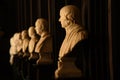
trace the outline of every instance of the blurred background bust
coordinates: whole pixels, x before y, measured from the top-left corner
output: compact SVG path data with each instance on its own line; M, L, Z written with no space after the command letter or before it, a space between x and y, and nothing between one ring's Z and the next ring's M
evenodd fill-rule
M50 33L49 32L49 28L47 20L43 19L44 18L40 18L36 20L35 25L35 29L38 35L42 36L41 37L38 42L35 49L35 52L39 54L39 58L36 63L39 64L48 64L52 62L52 60L51 55L53 54L51 54L53 50L52 49L52 37Z
M38 58L38 54L35 53L35 47L39 39L39 37L36 32L35 29L35 27L34 26L30 26L28 30L28 34L30 38L28 49L28 50L30 54L29 60L37 60Z

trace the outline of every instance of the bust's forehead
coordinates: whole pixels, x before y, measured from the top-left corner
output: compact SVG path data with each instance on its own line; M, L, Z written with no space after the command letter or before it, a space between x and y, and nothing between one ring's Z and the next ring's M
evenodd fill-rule
M28 31L34 31L34 27L30 27Z
M34 27L30 27L28 31L28 33L30 36L32 32L33 35L35 32L35 28Z
M48 23L47 22L45 19L41 18L40 18L36 20L36 23L42 23L40 24L44 23Z
M66 7L61 8L60 11L60 15L65 15L69 12L69 8L65 6Z

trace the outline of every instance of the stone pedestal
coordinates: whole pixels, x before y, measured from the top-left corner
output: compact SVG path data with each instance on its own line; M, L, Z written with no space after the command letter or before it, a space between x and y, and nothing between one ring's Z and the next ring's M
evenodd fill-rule
M62 79L67 78L78 78L82 77L82 71L76 67L75 62L75 58L65 58L63 59L58 61L58 68L55 72L55 76L56 80L58 78L64 78Z

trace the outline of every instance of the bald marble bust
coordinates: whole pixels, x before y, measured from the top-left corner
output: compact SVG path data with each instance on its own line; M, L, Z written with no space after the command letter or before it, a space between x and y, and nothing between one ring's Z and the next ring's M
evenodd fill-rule
M39 37L36 32L35 29L35 27L34 26L30 26L28 30L28 34L30 38L28 49L28 50L30 54L29 60L37 60L39 56L37 56L39 55L35 53L35 47L39 39Z
M60 16L59 21L61 24L62 28L64 28L66 32L66 34L60 49L59 54L58 63L58 67L56 71L55 72L55 78L73 78L82 77L82 71L76 67L75 63L76 59L78 53L75 53L78 51L74 51L74 47L77 45L78 45L79 42L87 38L87 33L84 27L80 25L80 12L78 8L76 6L72 5L67 5L60 9Z
M52 54L53 50L52 45L52 37L50 33L49 32L49 28L47 20L43 19L44 18L40 18L36 20L35 25L35 29L38 35L41 36L41 37L38 42L35 48L35 52L39 54L39 58L36 62L36 64L39 64L37 65L42 64L51 64L53 60L52 59Z

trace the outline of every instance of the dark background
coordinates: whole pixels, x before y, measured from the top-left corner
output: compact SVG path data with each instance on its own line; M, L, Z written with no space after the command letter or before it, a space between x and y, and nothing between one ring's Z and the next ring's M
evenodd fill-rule
M120 79L119 74L120 74L119 70L120 66L120 57L119 36L119 13L118 13L120 6L119 7L119 2L115 1L115 0L111 2L111 21L112 22L108 23L108 19L110 19L107 12L108 0L93 0L93 2L90 2L90 0L85 0L87 4L87 9L88 10L82 11L86 13L81 15L84 16L82 20L84 25L88 31L90 36L90 50L88 55L87 53L87 58L89 62L90 60L88 67L89 65L88 77L93 80L118 80ZM10 45L9 40L12 35L16 32L18 32L29 27L30 25L34 25L35 20L39 17L42 17L47 19L52 27L50 30L54 37L54 53L55 59L56 61L57 60L57 56L59 51L59 48L64 37L65 31L60 27L60 23L58 22L59 16L59 9L63 6L67 4L73 4L77 6L82 10L81 3L83 3L79 0L68 0L62 1L58 0L52 1L54 0L49 1L45 0L28 0L30 1L23 0L0 0L0 33L1 31L0 38L0 80L13 80L13 74L11 65L9 63L9 49ZM110 24L111 31L111 35L109 35L109 28L108 24ZM31 8L29 2L32 1L32 12L30 13ZM112 57L112 62L110 62L110 57ZM111 42L112 46L109 48ZM112 69L111 70L110 65L112 65ZM108 52L111 51L112 49L112 52ZM112 41L109 40L112 39ZM56 62L55 60L55 64L56 64Z
M3 80L13 80L13 76L12 69L9 63L9 48L10 46L9 41L10 37L14 34L13 33L17 31L15 25L16 21L15 23L16 19L16 13L14 5L15 4L13 0L1 0L0 3L0 33L1 31L0 38L0 55L1 53L0 58L0 79Z

